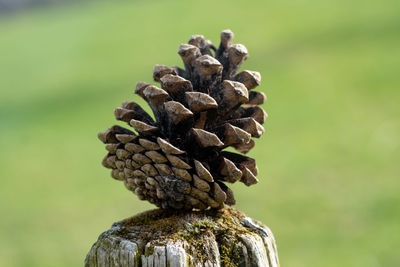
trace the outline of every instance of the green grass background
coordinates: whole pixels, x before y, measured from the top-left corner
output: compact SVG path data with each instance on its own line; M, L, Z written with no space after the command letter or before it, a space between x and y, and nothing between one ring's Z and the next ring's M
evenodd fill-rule
M200 33L218 44L221 29L231 28L236 34L235 41L246 45L251 55L242 68L260 71L263 77L260 89L267 94L268 100L264 107L269 114L264 135L250 154L257 159L260 171L258 186L233 185L237 200L236 207L271 227L277 239L281 266L361 266L365 267L400 266L400 122L399 93L400 39L399 1L346 0L330 1L119 1L47 7L10 15L0 13L0 266L79 266L98 235L116 221L153 207L138 199L110 176L100 163L106 149L96 138L97 133L114 124L113 109L124 100L139 100L132 92L136 81L151 81L153 64L182 65L176 49L178 45L187 41L191 34Z

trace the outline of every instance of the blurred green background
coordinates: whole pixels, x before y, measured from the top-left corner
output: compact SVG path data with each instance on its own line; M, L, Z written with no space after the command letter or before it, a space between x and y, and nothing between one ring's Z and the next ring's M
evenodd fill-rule
M115 123L112 110L124 100L139 100L132 92L136 81L152 81L152 69L155 64L182 65L176 48L186 42L192 34L203 34L217 44L220 30L230 28L235 32L235 42L246 44L251 55L242 68L260 71L263 77L261 89L267 94L268 100L264 107L269 114L264 135L250 154L257 159L260 170L258 186L235 185L237 208L271 227L277 239L281 266L386 266L400 266L400 118L399 68L400 64L400 2L360 0L318 1L297 0L290 1L121 1L73 3L45 6L12 13L0 12L0 266L81 266L86 254L101 232L109 228L111 223L153 207L139 200L120 183L112 179L100 163L106 151L95 135Z

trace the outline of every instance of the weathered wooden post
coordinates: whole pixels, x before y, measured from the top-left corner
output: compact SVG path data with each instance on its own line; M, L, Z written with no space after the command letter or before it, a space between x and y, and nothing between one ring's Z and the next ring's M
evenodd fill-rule
M101 234L98 240L93 246L86 258L85 266L148 266L157 267L222 266L247 266L278 267L279 263L275 241L272 232L265 226L247 217L233 208L226 207L220 210L210 210L195 212L178 212L158 210L148 211L114 224L111 229Z
M114 224L111 229L103 233L87 255L85 265L90 266L245 266L279 266L275 241L272 233L268 228L229 206L235 204L233 192L226 184L240 181L249 186L258 182L255 160L240 154L224 151L229 145L241 153L247 153L255 144L251 137L260 137L264 131L263 124L268 114L259 106L265 101L265 94L251 90L259 85L261 78L260 73L246 70L236 74L242 63L247 57L247 49L241 44L232 44L233 34L229 29L221 32L221 43L218 49L201 35L193 35L187 44L180 45L178 52L184 61L185 69L156 65L153 74L154 80L161 83L161 88L142 82L137 83L135 92L148 102L154 114L155 120L134 102L124 102L121 108L115 109L115 117L131 125L137 133L119 126L114 126L99 134L99 139L105 143L108 153L102 162L105 167L112 169L111 176L115 179L123 181L127 189L133 192L142 200L146 200L158 206L158 210L148 211Z

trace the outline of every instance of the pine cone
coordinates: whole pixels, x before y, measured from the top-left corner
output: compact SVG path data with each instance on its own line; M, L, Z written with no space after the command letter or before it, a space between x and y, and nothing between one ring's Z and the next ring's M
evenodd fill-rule
M98 135L99 139L107 145L108 153L101 164L111 169L111 177L123 181L126 187L133 192L142 200L147 200L161 208L192 209L221 208L224 204L233 205L235 201L232 190L226 186L225 182L232 183L240 181L249 186L258 182L255 160L240 154L224 151L227 147L231 146L241 153L246 153L255 146L252 137L260 137L264 131L263 124L267 116L264 110L258 106L264 102L266 97L263 93L251 90L260 85L260 73L246 70L236 74L242 63L248 56L247 49L242 44L232 44L233 34L229 29L221 32L221 42L218 49L201 35L193 35L187 44L180 45L178 53L183 59L185 69L156 65L153 74L154 80L161 83L161 88L142 82L137 83L135 93L141 96L151 107L155 120L134 102L124 102L121 108L115 108L115 118L131 125L137 133L119 126L114 126Z

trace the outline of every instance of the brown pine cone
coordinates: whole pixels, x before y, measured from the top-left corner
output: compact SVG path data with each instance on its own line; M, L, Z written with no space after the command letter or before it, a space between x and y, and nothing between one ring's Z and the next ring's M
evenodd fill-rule
M266 112L258 106L264 102L266 97L263 93L251 90L260 85L261 73L246 70L236 74L242 63L248 56L247 49L242 44L232 44L233 34L229 29L221 32L221 42L218 49L201 35L193 35L187 44L182 44L177 52L182 58L186 69L156 65L153 74L154 80L161 83L161 88L142 82L137 83L135 92L148 102L153 112L155 120L134 102L124 102L121 108L116 108L114 113L116 118L132 126L135 132L119 126L114 126L98 135L99 139L106 144L108 152L102 163L107 168L112 169L111 177L123 181L126 187L133 192L142 200L147 200L161 208L192 209L221 208L224 204L233 205L235 201L233 193L225 184L240 181L249 186L258 182L255 160L240 154L224 151L227 147L231 146L241 153L246 153L255 146L252 137L260 137L265 130L262 125L267 117Z

